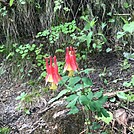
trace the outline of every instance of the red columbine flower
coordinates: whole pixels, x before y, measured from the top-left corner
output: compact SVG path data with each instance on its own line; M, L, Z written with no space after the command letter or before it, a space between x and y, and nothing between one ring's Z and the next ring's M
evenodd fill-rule
M48 63L48 58L44 59L46 60L46 69L47 75L45 79L46 79L46 85L48 81L49 83L50 81L51 85L50 89L57 89L57 85L58 83L61 79L61 78L58 72L58 67L57 63L56 56L53 57L54 63L54 65L52 65L52 57L50 57L50 66Z
M75 51L73 47L70 46L69 49L67 46L66 50L66 54L65 59L66 63L64 69L63 73L64 72L67 70L68 72L69 70L69 72L68 76L72 76L74 74L74 70L75 72L78 68L78 65L76 61Z

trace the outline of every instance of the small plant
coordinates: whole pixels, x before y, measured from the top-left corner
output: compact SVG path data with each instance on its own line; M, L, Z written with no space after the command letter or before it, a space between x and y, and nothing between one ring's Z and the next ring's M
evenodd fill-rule
M37 90L33 90L32 92L28 94L24 92L21 93L20 96L17 97L16 100L20 101L17 107L17 110L21 110L24 111L25 114L30 114L30 110L29 110L31 107L33 102L34 104L35 100L36 102L38 98L39 100L40 94Z
M30 112L26 106L25 107L26 104L24 103L31 101L31 97L28 97L28 94L24 92L22 92L21 95L16 98L16 100L19 100L20 102L17 108L19 110L23 110L26 114L30 114Z
M0 127L0 134L9 134L10 132L10 128L6 127L2 127L1 129Z
M0 14L2 17L6 16L8 12L6 8L6 6L2 7L0 7Z
M50 44L54 44L59 38L61 33L66 35L67 34L73 33L76 29L76 22L74 21L70 22L67 23L63 24L62 24L58 26L54 26L50 28L52 29L48 30L44 30L43 32L39 32L36 37L37 38L41 37L45 37L49 40Z
M106 80L107 73L106 66L103 71L103 72L100 73L99 76L101 80L102 80L105 85L109 84L108 83L107 78ZM109 75L112 75L110 72Z
M134 60L134 53L132 53L124 52L123 54L126 59L130 60Z
M131 36L134 31L134 21L133 21L129 23L127 21L125 25L124 23L123 30L123 32L118 32L117 35L117 39L120 39L121 37L129 35L130 34Z
M125 81L123 84L124 87L134 87L134 76L133 74L130 82Z
M128 59L125 59L121 65L121 70L126 70L130 68L131 64L128 63Z
M56 11L61 9L61 6L63 2L63 0L56 0L54 1L55 7L54 8L54 12L56 12Z
M64 89L54 98L49 101L52 102L62 97L67 94L66 100L68 103L68 105L66 107L70 109L70 112L67 114L75 114L79 112L80 111L84 110L84 113L89 114L89 118L90 126L92 126L93 129L95 125L93 122L92 122L94 118L93 116L94 114L98 116L99 117L103 117L101 116L108 117L109 115L106 110L103 106L107 100L107 96L103 96L103 90L101 90L97 92L93 93L91 88L93 84L91 79L85 75L89 74L89 71L91 69L87 69L77 72L78 68L78 65L76 61L75 51L73 47L67 47L66 52L65 62L66 61L64 68L64 72L67 71L69 72L68 76L61 77L59 78L58 70L55 58L54 61L54 66L52 66L52 59L50 56L50 65L48 65L48 61L46 58L46 67L47 71L46 82L48 82L52 83L52 86L58 84L58 80L60 86L64 86ZM92 129L88 126L89 131ZM55 88L50 88L52 89L56 89L57 87Z
M2 53L6 50L5 49L4 45L0 45L0 53Z
M89 16L81 16L81 19L85 21L85 25L83 29L82 30L78 28L77 27L78 32L76 34L74 33L70 35L75 42L76 42L76 46L81 48L81 45L84 43L86 43L86 47L85 49L87 50L83 51L87 56L87 54L85 53L89 52L91 53L95 51L99 52L103 50L102 49L103 43L104 45L107 41L107 40L104 35L100 32L98 33L94 33L94 30L93 30L97 21L94 19L90 21L88 17ZM102 26L102 31L103 29L106 26Z

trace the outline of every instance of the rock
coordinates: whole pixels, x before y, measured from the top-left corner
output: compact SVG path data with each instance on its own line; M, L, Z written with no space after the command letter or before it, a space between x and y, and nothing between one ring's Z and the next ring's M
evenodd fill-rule
M78 134L83 131L84 127L84 116L82 112L79 113L74 115L70 115L68 114L69 110L69 109L66 108L66 102L64 101L58 101L54 102L51 106L52 106L51 109L47 110L48 111L44 113L42 117L43 119L46 123L48 127L46 131L46 134Z

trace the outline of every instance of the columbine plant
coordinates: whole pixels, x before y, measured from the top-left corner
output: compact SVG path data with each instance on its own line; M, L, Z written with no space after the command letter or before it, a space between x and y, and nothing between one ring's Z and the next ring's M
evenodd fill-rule
M50 66L48 63L48 58L45 59L46 61L46 68L47 74L45 80L46 78L46 85L49 81L51 84L51 85L50 89L54 89L53 90L57 89L57 85L58 83L61 79L61 78L58 72L58 68L56 56L53 57L54 63L54 65L52 65L52 57L49 58L50 60Z
M88 132L92 132L92 127L90 126L94 126L94 121L96 120L95 115L97 115L97 117L108 117L109 115L107 111L103 106L107 100L107 96L103 96L103 92L102 90L97 92L92 92L92 88L93 84L91 79L88 77L86 77L92 69L88 69L80 71L79 71L77 75L73 77L68 77L69 76L73 76L74 75L74 71L77 71L78 69L78 65L76 61L76 57L74 48L72 47L67 47L66 50L65 62L64 71L69 71L69 75L67 76L62 77L62 80L58 73L58 67L55 58L54 59L54 68L52 65L52 59L50 56L50 65L48 65L48 59L46 59L47 71L48 74L46 78L46 82L48 82L48 81L52 83L52 88L54 84L54 86L61 80L60 85L64 87L64 88L56 97L51 99L49 102L50 103L51 103L56 100L61 98L65 95L68 94L68 96L66 96L66 100L68 103L68 105L66 107L70 109L69 114L75 114L79 112L80 110L84 110L85 118L89 120L88 121L87 128ZM56 68L57 70L53 69ZM55 74L55 75L53 74L54 72Z

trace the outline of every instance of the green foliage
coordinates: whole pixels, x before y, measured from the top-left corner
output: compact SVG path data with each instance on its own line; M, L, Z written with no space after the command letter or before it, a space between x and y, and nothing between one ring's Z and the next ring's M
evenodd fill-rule
M13 4L14 0L10 0L9 2L10 8Z
M128 59L125 59L121 65L121 70L126 70L130 68L131 64L129 64Z
M35 44L30 45L30 44L21 45L17 44L14 44L13 46L15 49L16 53L18 53L21 57L21 59L27 58L27 59L31 58L28 56L30 56L30 52L31 52L35 51L36 52L35 50L36 46Z
M68 103L67 108L70 108L70 110L69 114L73 114L78 113L80 109L78 108L78 104L79 105L83 106L85 111L92 111L98 115L99 116L103 116L107 117L108 115L107 111L103 108L104 103L107 101L107 97L105 96L103 96L103 92L101 91L94 93L91 91L91 87L93 84L91 79L87 77L80 77L81 75L80 76L76 76L69 78L65 77L61 83L60 81L60 84L65 86L66 88L59 93L57 97L52 99L51 102L56 100L56 99L60 98L67 93L71 94L68 96L67 96L66 100Z
M10 132L10 128L6 127L2 127L1 129L0 127L0 134L9 134Z
M117 35L117 39L119 39L124 36L131 35L133 34L134 30L134 21L131 22L126 24L124 24L123 28L123 32L118 32Z
M26 0L19 0L19 3L23 5L26 4ZM32 0L30 0L30 1L31 1Z
M95 117L99 120L101 120L107 124L109 124L113 119L113 115L110 111L109 113L108 111L109 117L104 117L102 114L102 117Z
M72 39L72 42L74 42L76 47L77 47L80 53L81 54L82 54L79 58L79 59L83 58L81 59L86 59L88 53L99 52L103 51L102 50L103 44L105 44L107 41L106 37L104 35L101 31L103 31L103 30L106 25L103 23L102 22L102 27L100 32L96 33L98 32L94 31L94 30L96 26L97 20L95 20L95 18L90 21L89 18L89 16L83 16L82 15L81 20L84 20L85 24L83 28L81 29L77 27L77 32L73 33L70 35ZM83 49L84 47L84 51Z
M3 17L7 15L7 10L5 6L4 7L0 7L0 15Z
M134 76L133 74L130 82L125 81L123 84L124 87L134 87Z
M82 45L82 44L86 44L84 52L82 49L80 52L81 54L82 52L82 56L79 57L82 58L86 57L87 53L91 53L95 51L99 51L98 52L102 51L102 47L107 41L107 40L102 32L101 32L95 33L94 32L95 25L97 21L94 19L90 21L88 18L88 16L82 16L81 19L85 21L85 25L82 30L76 26L76 22L74 20L71 22L66 23L51 27L50 30L47 29L42 32L39 32L36 37L37 38L42 37L46 37L49 41L50 44L53 44L60 39L60 35L69 35L71 38L72 39L68 42L66 43L72 43L79 49L77 50L81 49ZM102 23L102 31L106 25L107 24Z
M44 30L43 32L39 32L36 37L38 38L39 37L45 37L49 40L50 44L52 44L56 42L59 38L61 33L66 35L67 34L73 33L75 31L76 27L76 22L74 21L70 22L67 23L63 24L62 24L58 26L54 26L50 28L52 29L48 30Z
M127 100L126 94L123 92L119 92L118 91L117 96L121 99Z
M22 91L21 95L16 98L16 100L21 100L21 101L25 100L25 98L27 95L27 93L23 92Z
M0 45L0 55L2 52L3 54L5 50L5 46L4 45Z
M127 34L127 32L131 34L134 32L134 21L132 22L128 23L130 24L125 24L123 27L124 32L126 32Z
M45 65L45 61L44 58L48 56L48 54L44 54L43 49L44 49L44 45L42 44L38 45L34 44L20 44L16 43L12 45L12 48L8 53L5 47L4 49L4 46L1 47L2 54L6 52L7 52L7 57L6 55L6 60L11 61L15 61L17 68L18 66L18 71L17 69L16 73L18 72L22 74L21 77L22 78L31 76L31 73L32 75L36 67L37 68L42 72L42 73L39 78L42 78L45 68L44 69ZM28 67L26 75L25 73L25 67L27 63L31 64L32 65Z
M130 92L128 93L130 94L126 94L127 100L127 101L132 102L134 102L134 93Z
M18 107L17 105L17 110L21 110L26 114L30 114L30 110L29 110L33 102L37 100L40 96L41 95L38 90L33 90L33 91L28 94L29 93L22 92L18 97L17 95L16 100L20 101L19 102Z
M61 9L61 6L63 2L63 0L54 0L55 7L54 8L54 12L56 12L56 11Z
M130 58L130 60L134 60L134 53L132 53L124 52L123 54L125 58L129 60Z
M117 92L117 95L120 99L125 100L129 102L134 102L134 94L131 92L130 92L127 94L123 92L119 92L118 94Z

